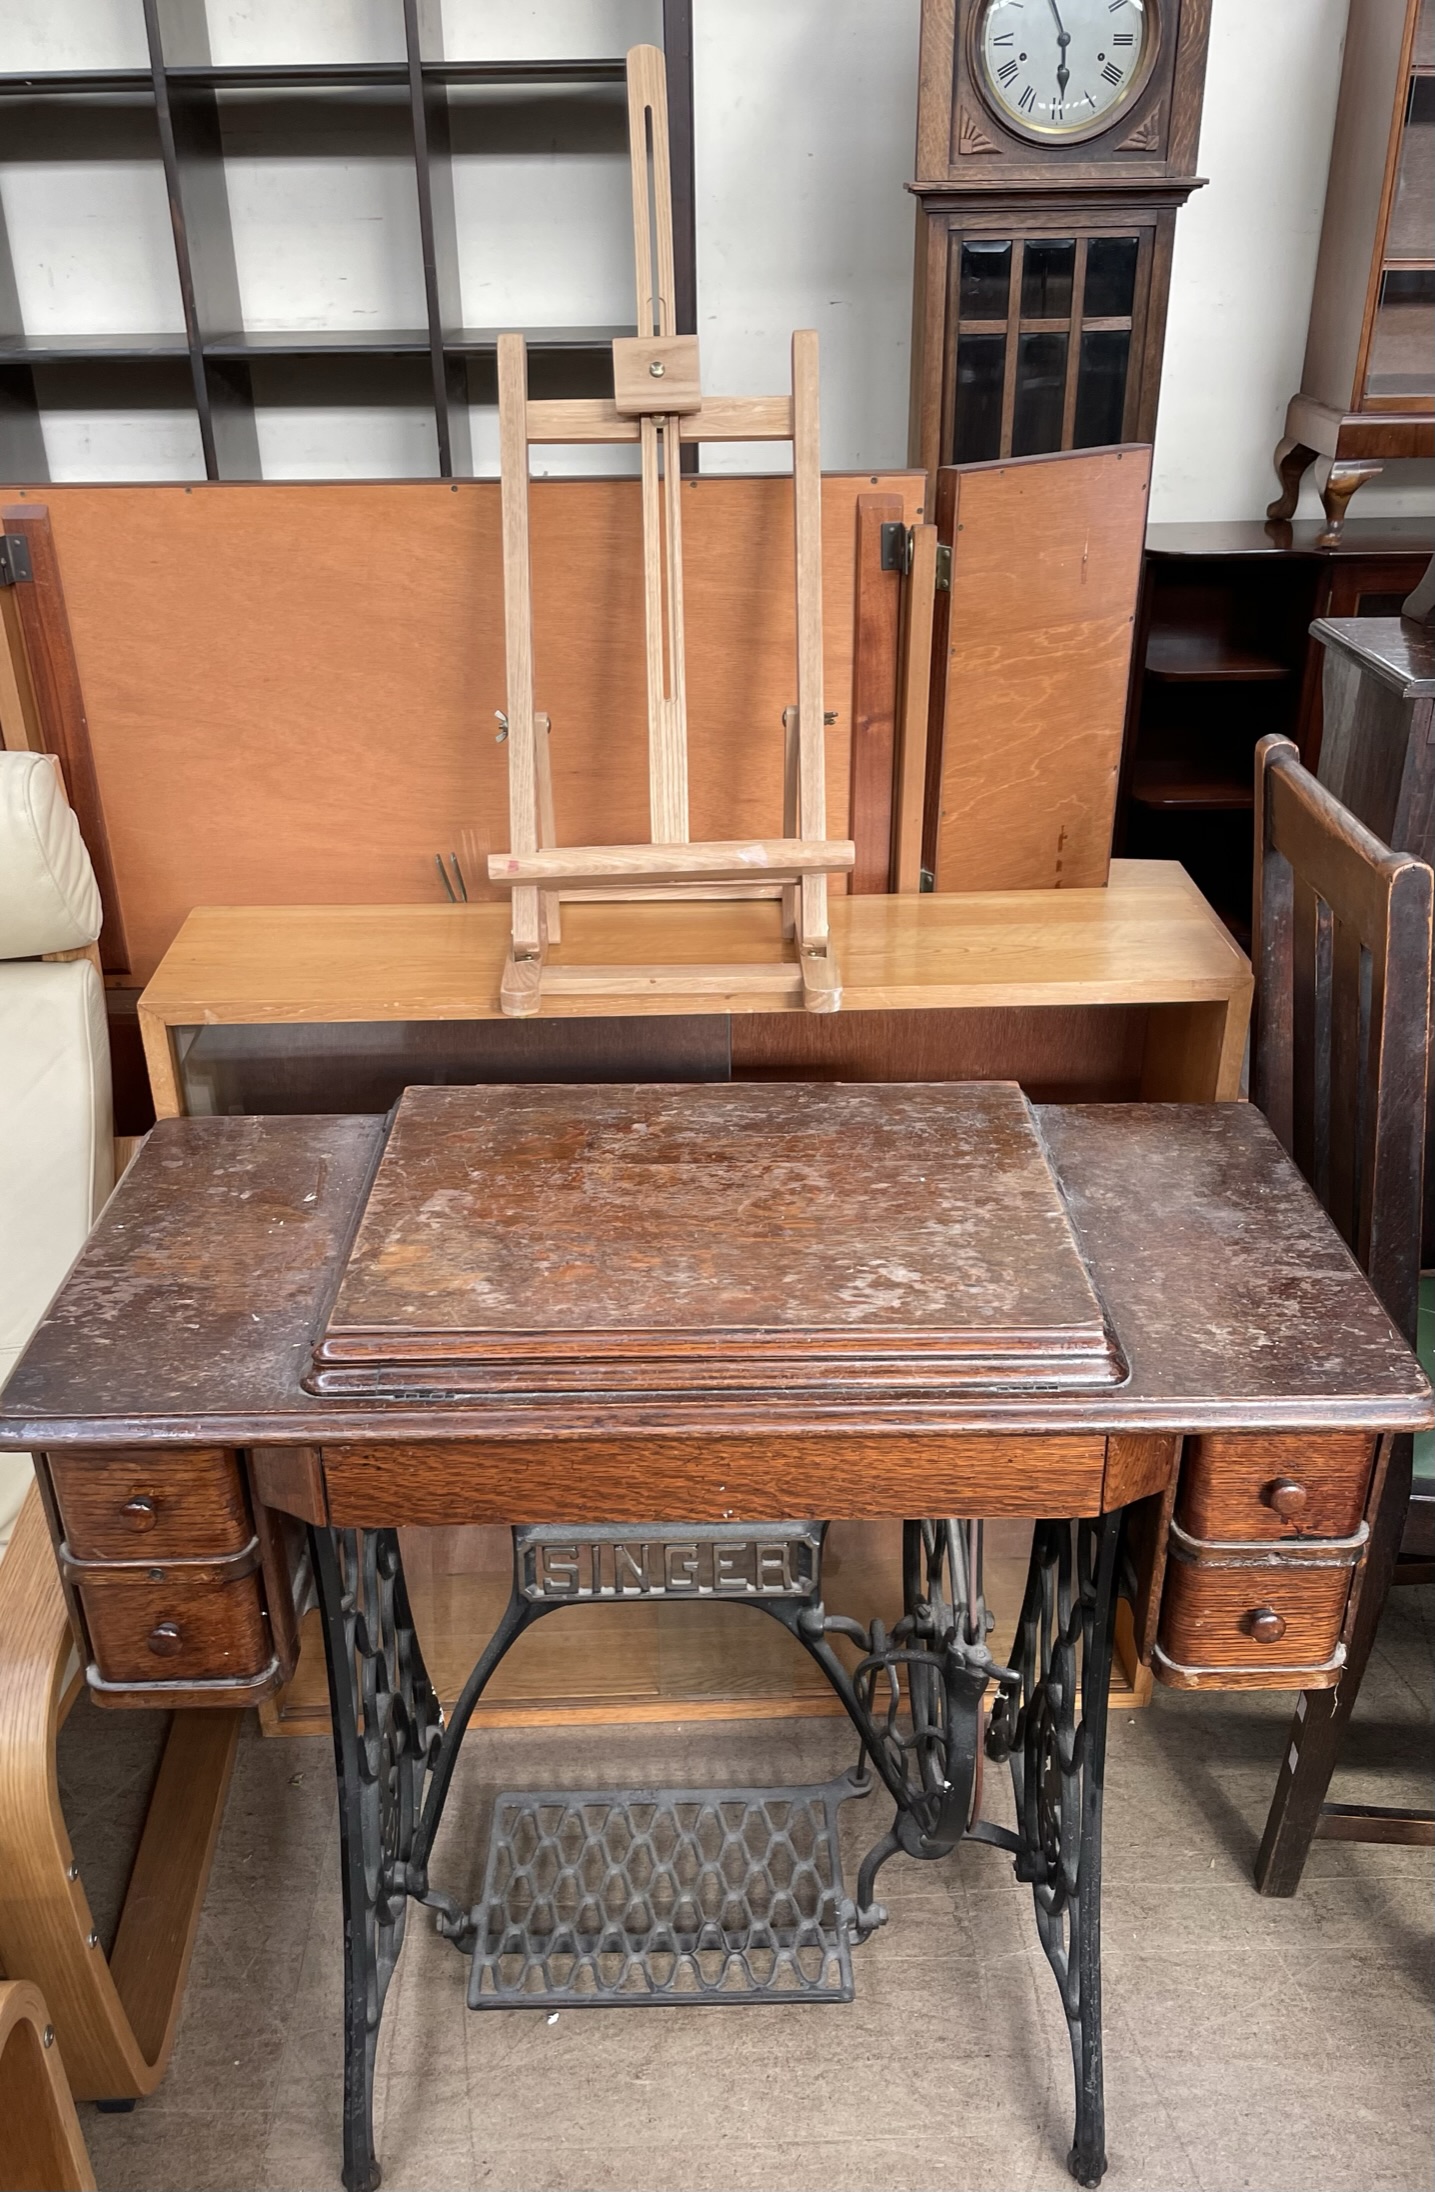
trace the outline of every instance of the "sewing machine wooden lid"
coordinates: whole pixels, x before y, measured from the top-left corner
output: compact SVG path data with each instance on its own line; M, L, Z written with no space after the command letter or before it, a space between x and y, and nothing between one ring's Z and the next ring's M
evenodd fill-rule
M505 1393L821 1391L835 1398L948 1388L1045 1391L1114 1386L1126 1369L1079 1249L1035 1116L1012 1085L726 1084L411 1088L400 1100L306 1385L315 1394L435 1399Z

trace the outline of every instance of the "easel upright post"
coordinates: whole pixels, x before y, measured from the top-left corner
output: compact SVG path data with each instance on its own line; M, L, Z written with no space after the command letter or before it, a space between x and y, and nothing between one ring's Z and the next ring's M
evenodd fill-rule
M627 57L638 335L613 342L613 403L528 403L524 344L516 334L499 338L499 376L510 785L510 848L489 858L489 879L513 891L513 945L500 995L506 1013L523 1016L541 1009L546 946L557 939L556 909L563 891L615 897L782 897L784 937L796 937L797 957L740 968L644 966L628 978L645 995L760 987L820 1012L838 1009L841 988L828 937L827 877L854 867L855 846L826 838L823 689L821 490L817 335L807 330L792 338L793 390L789 399L731 399L704 408L697 337L675 334L672 224L663 56L652 47L637 47ZM557 847L545 720L534 716L528 448L531 440L640 444L651 841L642 845ZM689 840L680 444L705 438L790 440L793 446L796 595L796 705L786 715L783 836L768 839L698 843ZM622 969L565 965L548 972L552 992L624 994Z

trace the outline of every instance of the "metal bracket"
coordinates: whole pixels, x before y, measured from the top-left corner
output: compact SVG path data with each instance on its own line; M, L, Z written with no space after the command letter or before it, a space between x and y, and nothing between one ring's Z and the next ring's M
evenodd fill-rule
M935 592L950 592L952 580L952 548L947 545L938 544L935 553Z
M900 521L882 523L880 530L880 568L886 571L894 571L904 575L910 572L913 556L913 531Z
M33 571L28 540L23 533L8 532L0 534L0 587L8 587L23 582L33 582Z

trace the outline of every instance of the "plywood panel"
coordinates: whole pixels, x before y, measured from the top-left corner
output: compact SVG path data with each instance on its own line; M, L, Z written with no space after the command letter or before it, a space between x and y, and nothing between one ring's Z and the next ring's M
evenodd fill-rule
M486 895L485 853L507 844L506 758L493 721L505 694L498 482L45 489L29 496L50 508L135 977L145 981L193 905L432 903L441 896L433 855L458 849L472 895ZM550 714L558 830L566 842L635 841L648 834L639 483L629 478L534 482L532 504L537 706ZM782 823L782 712L795 698L791 482L783 478L684 481L693 836L779 835ZM825 668L828 814L838 836L847 825L857 495L875 489L900 496L909 523L921 513L920 475L834 476L823 482Z
M934 865L938 892L1101 886L1107 879L1149 482L1150 451L1127 446L951 469L939 473L937 521L941 539L953 546L951 593L938 597L936 791Z

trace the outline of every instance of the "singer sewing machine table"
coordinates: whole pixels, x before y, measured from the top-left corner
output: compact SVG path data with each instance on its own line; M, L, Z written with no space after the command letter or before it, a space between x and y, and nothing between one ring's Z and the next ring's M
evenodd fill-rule
M91 1690L100 1703L231 1710L271 1695L293 1665L297 1609L316 1594L325 1626L339 1791L345 1913L345 2185L375 2187L371 2078L385 1991L415 1899L471 1960L470 2007L850 1999L853 1950L885 1919L874 1885L889 1858L943 1859L963 1840L996 1845L1028 1883L1071 2033L1077 2095L1072 2174L1093 2185L1105 2168L1100 2015L1100 1836L1107 1683L1117 1594L1133 1599L1136 1641L1161 1681L1183 1688L1333 1685L1391 1437L1432 1422L1430 1391L1353 1259L1258 1113L1243 1104L1030 1107L1014 1085L719 1085L420 1089L381 1117L228 1117L162 1120L116 1194L4 1392L0 1445L34 1449ZM430 1856L467 1719L500 1657L535 1622L573 1605L719 1597L780 1621L831 1679L861 1740L857 1771L821 1789L528 1790L498 1796L481 1901L468 1909L430 1873ZM485 1522L513 1526L513 1596L445 1726L425 1671L403 1581L400 1529ZM822 1602L826 1522L888 1516L906 1525L893 1623L861 1627ZM1029 1517L1037 1526L1017 1637L987 1641L977 1517ZM849 1895L836 1851L836 1806L865 1789L893 1805ZM1010 1765L1016 1828L981 1817L981 1758Z

